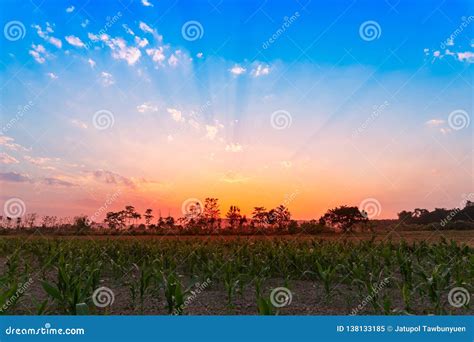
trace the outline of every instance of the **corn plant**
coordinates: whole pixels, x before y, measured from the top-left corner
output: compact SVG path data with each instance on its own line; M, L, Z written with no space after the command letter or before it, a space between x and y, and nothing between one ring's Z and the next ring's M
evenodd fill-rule
M173 314L182 315L184 309L185 297L190 290L183 290L182 284L178 278L175 273L171 273L167 275L163 275L164 292L167 303L168 314Z

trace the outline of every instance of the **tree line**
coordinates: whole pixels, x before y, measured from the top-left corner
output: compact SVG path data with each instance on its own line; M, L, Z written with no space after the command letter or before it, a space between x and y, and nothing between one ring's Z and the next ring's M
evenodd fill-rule
M338 231L347 232L352 231L356 227L362 227L362 230L372 230L367 213L354 206L343 205L329 210L317 220L312 220L299 222L292 219L289 209L283 204L269 210L262 206L254 207L250 217L243 214L238 206L232 204L222 218L218 198L206 198L203 205L199 202L189 203L183 216L177 219L170 215L156 218L152 209L146 209L142 215L131 205L127 205L123 210L107 212L105 218L102 223L92 222L88 217L83 215L72 218L59 218L55 216L44 216L40 219L35 213L27 214L22 217L14 218L0 216L0 220L2 228L72 228L76 231L83 231L95 228L99 229L105 226L112 231L118 231L126 229L144 230L163 233L181 231L192 233L238 232L247 233L262 231L268 232L293 233L299 232L314 233L325 231ZM468 222L474 222L474 202L466 201L464 208L444 209L437 208L432 211L417 208L412 211L403 211L398 213L399 223L425 225L436 223L444 227L450 223L459 221Z

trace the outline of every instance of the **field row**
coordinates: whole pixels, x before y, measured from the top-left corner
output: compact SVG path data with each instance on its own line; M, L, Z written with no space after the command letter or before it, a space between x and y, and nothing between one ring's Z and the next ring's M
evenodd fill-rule
M236 238L231 240L190 238L184 239L83 239L39 238L26 239L9 237L0 239L0 312L7 314L289 314L474 314L469 295L474 291L474 248L451 241L442 241L430 244L424 242L328 241L309 238L292 240L284 239L254 239Z

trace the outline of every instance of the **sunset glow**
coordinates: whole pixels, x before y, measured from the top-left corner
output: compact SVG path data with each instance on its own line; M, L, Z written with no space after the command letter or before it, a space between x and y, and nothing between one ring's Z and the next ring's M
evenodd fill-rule
M14 41L3 39L1 52L1 185L3 202L15 196L25 202L27 212L57 216L92 215L112 197L111 211L132 203L142 213L147 207L166 215L180 216L182 203L190 198L219 197L221 213L234 203L248 216L255 206L275 207L284 203L296 219L316 219L328 209L343 204L359 206L365 199L376 199L380 204L379 218L394 218L402 209L448 207L459 207L465 193L473 192L473 139L472 122L460 128L452 120L455 115L472 120L472 68L474 61L473 43L463 31L448 47L439 47L461 23L467 4L449 6L450 16L460 21L439 27L435 24L444 16L436 12L421 25L417 13L426 10L406 4L397 8L405 17L401 26L398 14L368 3L351 6L332 27L325 21L337 7L326 8L319 22L305 12L320 13L322 4L310 3L305 10L275 5L265 7L272 20L250 2L224 4L217 15L207 3L202 6L156 0L153 8L136 1L127 12L118 4L105 6L95 2L70 12L52 3L36 13L32 2L12 3L8 14L2 13L3 21L20 20L25 26L25 38ZM376 18L381 27L380 38L369 41L358 36L361 23ZM203 35L196 39L183 33L184 24L193 20L200 22ZM276 34L285 22L290 20L284 34ZM224 23L227 13L233 13L232 21Z

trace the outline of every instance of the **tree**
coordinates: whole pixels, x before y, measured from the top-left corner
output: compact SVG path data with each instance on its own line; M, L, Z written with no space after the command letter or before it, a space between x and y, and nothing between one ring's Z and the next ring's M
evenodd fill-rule
M286 228L288 225L290 221L291 217L291 215L289 211L284 205L281 205L274 209L273 213L275 217L275 222L278 226L281 229Z
M166 226L170 228L171 228L175 225L175 221L173 217L171 216L169 216L164 219L164 221Z
M203 213L203 217L205 221L205 223L209 225L213 228L215 223L216 223L220 216L220 211L217 198L206 198L205 200Z
M136 211L134 206L129 205L125 207L125 217L128 223L128 225L131 225L131 223L135 218L136 220L137 214L139 215Z
M398 216L399 220L404 223L412 223L413 217L413 213L409 211L404 210L400 212L399 211Z
M76 233L79 233L88 229L89 228L88 223L89 220L87 216L83 215L79 216L74 217L73 222L73 224L76 229Z
M263 207L254 207L254 210L252 214L252 219L254 223L258 226L264 226L267 221L267 216L268 214L265 208Z
M133 213L132 218L134 220L134 224L138 223L138 220L142 219L141 218L141 214L138 213L138 212L134 212L136 213Z
M277 222L277 214L275 210L276 209L271 209L271 210L267 212L265 218L265 222L271 226L275 225Z
M151 224L151 220L155 217L152 214L152 209L146 209L144 216L146 225L148 226Z
M328 210L326 214L320 218L320 223L331 226L332 228L342 230L343 232L347 232L351 230L353 226L357 223L363 222L367 222L368 220L359 210L357 207L340 206L333 209Z
M193 221L197 220L201 217L202 211L201 205L200 202L193 202L195 203L191 203L186 209L185 215L185 219L189 220L193 220Z
M127 214L128 215L126 211L122 211L118 212L108 212L106 215L106 219L105 217L104 222L108 225L110 229L120 229L124 227L125 227L126 221L128 218Z
M228 220L231 227L234 228L236 224L238 224L241 218L240 210L237 206L231 205L226 215L226 217Z
M24 219L25 225L26 226L30 228L33 228L37 219L37 214L35 213L28 213L30 214L26 214Z

